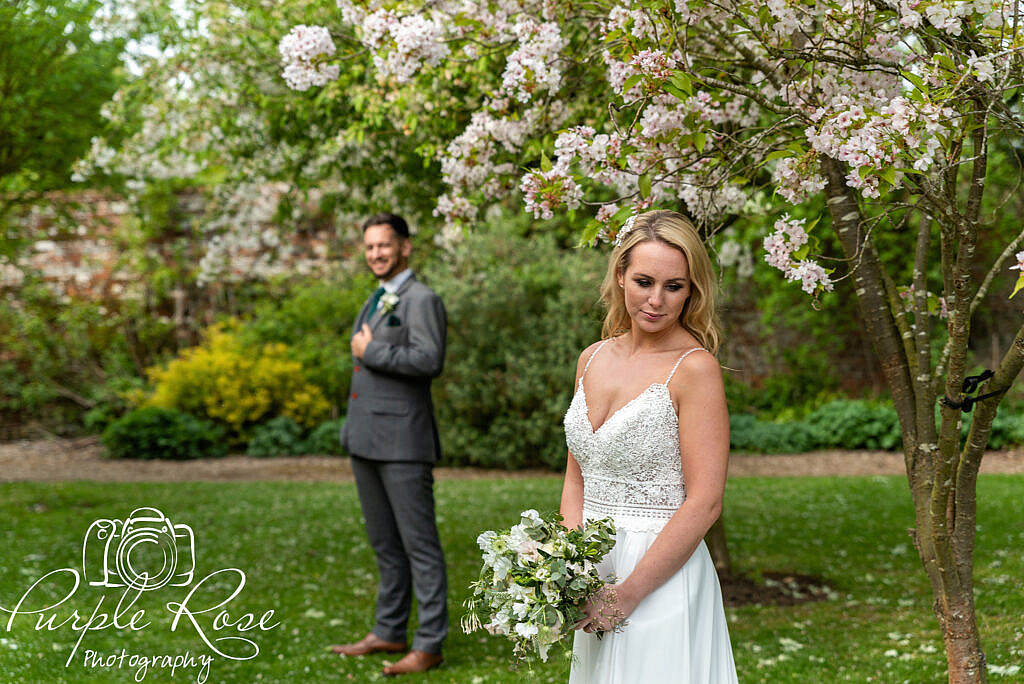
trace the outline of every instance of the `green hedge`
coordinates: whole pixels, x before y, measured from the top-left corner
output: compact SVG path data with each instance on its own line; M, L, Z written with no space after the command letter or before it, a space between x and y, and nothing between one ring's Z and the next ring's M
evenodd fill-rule
M226 434L223 428L212 423L177 411L151 407L131 411L113 422L103 431L102 440L108 451L106 455L115 458L187 460L215 456L223 456L227 450Z
M812 411L805 419L782 422L762 421L748 414L735 414L730 417L731 445L732 450L760 453L797 453L821 449L880 450L894 451L903 448L897 415L892 407L881 402L864 400L833 400ZM988 448L995 450L1024 444L1024 416L1003 406L993 422ZM962 436L966 436L973 418L973 412L965 414L960 428Z

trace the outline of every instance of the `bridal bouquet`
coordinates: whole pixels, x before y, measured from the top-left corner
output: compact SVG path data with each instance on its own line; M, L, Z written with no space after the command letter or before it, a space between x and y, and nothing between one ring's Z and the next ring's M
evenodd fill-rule
M521 513L521 522L505 532L485 531L476 540L483 553L483 565L479 580L470 585L474 595L464 603L468 611L461 621L464 632L469 633L482 627L492 634L506 636L514 642L514 653L524 659L535 651L543 661L547 660L549 647L571 632L574 625L584 617L582 605L607 584L599 576L595 567L614 546L615 527L610 520L589 521L580 529L567 529L560 524L561 517L557 515L550 521L544 521L534 509Z

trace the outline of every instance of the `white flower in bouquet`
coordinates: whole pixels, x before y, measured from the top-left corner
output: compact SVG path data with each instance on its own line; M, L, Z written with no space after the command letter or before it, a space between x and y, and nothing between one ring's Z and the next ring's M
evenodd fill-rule
M472 584L473 595L465 604L468 610L461 623L467 633L482 628L491 634L508 637L514 644L514 653L523 659L535 654L546 661L550 647L572 633L572 628L583 616L582 605L607 584L597 573L597 565L614 546L614 527L610 520L590 521L582 528L570 530L561 525L559 515L547 522L533 509L523 512L519 523L503 533L488 531L478 536L477 543L482 552L482 567L479 580Z

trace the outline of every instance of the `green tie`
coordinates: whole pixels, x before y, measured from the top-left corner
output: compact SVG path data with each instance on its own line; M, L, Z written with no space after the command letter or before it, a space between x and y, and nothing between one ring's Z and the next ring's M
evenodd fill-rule
M368 321L375 313L380 299L385 292L385 287L379 287L374 292L371 299L369 307L367 311L366 320Z

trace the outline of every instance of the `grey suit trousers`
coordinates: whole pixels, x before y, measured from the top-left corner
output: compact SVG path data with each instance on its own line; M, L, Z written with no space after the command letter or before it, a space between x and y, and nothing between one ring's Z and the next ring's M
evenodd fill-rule
M377 558L380 580L373 633L387 641L405 643L413 589L418 602L418 627L413 640L412 649L439 654L448 629L446 566L435 521L432 463L370 460L353 455L351 460L369 540Z

